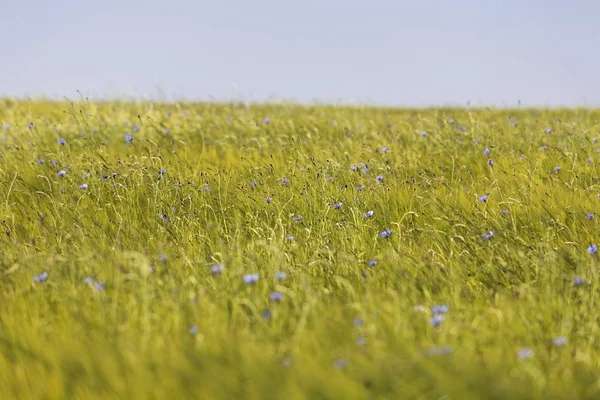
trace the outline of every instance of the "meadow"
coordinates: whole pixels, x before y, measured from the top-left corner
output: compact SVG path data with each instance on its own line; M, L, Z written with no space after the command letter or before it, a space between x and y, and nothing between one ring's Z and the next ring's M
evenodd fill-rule
M0 100L0 399L600 399L599 283L598 278L599 212L600 110L421 109L280 105L14 101Z

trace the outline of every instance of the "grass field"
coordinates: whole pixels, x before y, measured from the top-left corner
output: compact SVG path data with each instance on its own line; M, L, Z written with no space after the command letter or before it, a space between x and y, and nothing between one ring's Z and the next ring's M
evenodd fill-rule
M600 353L598 255L599 210L600 110L404 110L363 108L189 104L51 103L0 101L0 264L0 398L5 399L371 399L600 399Z

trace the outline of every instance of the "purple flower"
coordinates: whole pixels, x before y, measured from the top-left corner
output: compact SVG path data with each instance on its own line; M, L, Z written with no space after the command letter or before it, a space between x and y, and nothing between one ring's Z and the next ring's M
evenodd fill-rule
M44 272L39 275L33 277L33 281L36 282L44 282L47 280L48 276L47 272Z
M358 346L364 346L366 343L366 339L363 337L359 337L356 342Z
M587 248L587 252L590 254L596 254L598 250L597 246L593 244L592 244Z
M482 234L482 238L485 240L488 240L492 238L495 234L494 230L491 230L487 233Z
M562 336L558 337L556 337L553 341L554 346L559 347L561 347L567 344L567 340L566 337Z
M555 166L553 170L557 173L561 171L561 167L559 166Z
M378 235L382 238L386 238L389 237L392 233L393 232L389 229L387 229L383 231Z
M290 235L285 238L289 241L293 241L295 240L295 236L291 235Z
M287 276L288 275L284 272L279 272L276 274L276 278L279 282L280 281L284 280Z
M432 325L434 327L439 327L445 319L445 315L443 314L435 314L430 320L430 325Z
M530 348L523 348L518 351L518 357L520 360L524 360L528 359L532 357L534 353L533 352Z
M580 277L577 277L573 279L573 285L576 286L581 286L585 281L584 279Z
M489 196L486 194L485 194L478 198L479 203L480 202L487 202Z
M593 220L594 218L594 214L592 213L588 213L586 216L587 219L589 220Z
M265 124L269 124L270 122L270 118L268 117L266 117L263 122Z
M58 141L59 146L60 145L64 145L66 144L66 140L64 138L60 138Z
M219 275L223 272L225 268L223 264L216 264L211 267L211 271L212 275Z
M387 147L383 147L381 150L382 153L387 153L389 150L389 148Z
M272 292L269 297L271 301L276 302L280 302L283 298L283 294L279 292Z
M164 169L160 169L159 174L162 175L166 174L166 170Z
M431 310L434 315L439 314L444 314L448 313L449 309L450 308L446 305L442 304L443 305L435 305L431 307Z
M487 161L487 165L491 167L493 167L494 163L495 162L491 159L488 159Z
M4 129L2 130L8 130L10 129L10 125L8 124L3 124L2 128Z
M487 156L488 155L489 155L491 151L490 149L486 147L483 152L483 155Z
M368 211L364 213L364 217L369 218L371 218L374 214L375 213L371 210Z
M132 142L134 138L133 139L133 135L128 135L130 134L126 135L125 134L125 138L124 136L126 142L128 143Z
M587 158L587 160L586 160L588 164L593 163L593 158Z
M170 133L170 129L166 128L168 129L164 129L163 134L164 135L168 135Z
M292 217L292 220L296 222L300 222L301 221L303 217L300 215Z
M28 129L30 129L30 130L34 128L36 126L32 123L29 123L28 125Z
M355 165L351 165L350 168L351 171L357 171L358 169L359 168Z
M43 159L39 159L36 161L40 164L44 164L45 160Z
M421 137L425 137L427 134L427 132L425 131L421 131L423 132L420 132L419 136Z
M138 126L134 124L133 126L133 130L135 133L139 132L140 129L139 126Z
M372 267L376 266L377 264L377 260L372 259L374 260L369 260L368 263L369 266Z
M59 170L57 173L58 176L62 177L66 175L67 171L63 169L64 170Z
M357 191L363 191L365 187L364 185L360 185L357 187Z
M203 189L205 192L210 192L211 189L210 188L207 184Z
M269 204L273 201L272 197L265 197L264 200L267 204Z
M84 190L88 188L88 184L86 183L82 183L84 184L79 185L79 189Z
M376 178L377 181L382 182L384 181L384 177L382 175L378 175Z
M244 276L243 278L243 282L247 284L252 284L256 283L259 279L259 274L257 273L253 274L249 274Z
M196 335L199 331L198 327L196 325L192 325L189 329L190 334L192 335Z
M550 134L552 133L552 129L551 128L547 128L545 131L546 134Z
M347 360L343 358L338 358L340 359L335 360L334 364L335 368L340 370L346 368L348 364L348 362Z
M342 207L343 203L340 201L335 203L334 202L333 208L336 209L340 209Z
M165 262L169 259L168 258L166 254L161 254L159 258L161 260L159 261Z
M356 317L354 320L354 326L359 327L357 326L361 326L365 323L364 322L360 317Z
M280 182L282 185L286 185L288 182L289 181L287 177L285 177L281 179Z

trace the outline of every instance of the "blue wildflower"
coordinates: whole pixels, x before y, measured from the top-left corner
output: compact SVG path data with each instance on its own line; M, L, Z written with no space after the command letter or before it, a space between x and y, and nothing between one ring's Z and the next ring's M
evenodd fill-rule
M66 140L63 138L59 138L58 143L60 145L64 145L66 144Z
M282 185L286 185L288 183L289 179L287 177L283 177L280 181L280 182Z
M256 283L259 279L259 274L257 273L253 274L248 274L243 277L243 282L247 284L252 284Z
M377 260L369 260L368 263L369 266L372 267L373 267L377 265Z
M34 128L35 126L35 124L31 123L28 124L28 129L30 129L30 130Z
M103 180L105 181L109 179L109 176L107 175L103 175L102 177L102 181Z
M590 254L596 254L598 250L597 246L593 244L592 244L587 248L587 252Z
M86 183L82 183L84 184L79 185L79 189L84 190L88 188L88 184Z
M43 159L39 159L36 161L40 164L44 164L45 160Z
M128 135L130 134L126 135L125 134L125 138L124 136L126 142L128 143L132 142L134 138L133 135Z
M364 322L360 317L356 317L354 320L354 326L361 326L365 323Z
M225 268L223 264L216 264L211 267L211 271L212 275L219 275L223 272Z
M33 281L36 282L44 282L46 281L48 277L48 273L46 272L44 272L39 275L33 277Z
M364 185L360 185L357 187L357 191L363 191L365 187Z
M161 254L159 257L159 258L161 262L165 262L169 259L168 258L166 254Z
M276 275L276 279L279 281L284 280L287 276L288 275L284 272L278 272Z
M593 158L587 158L587 160L586 160L588 164L594 163L593 162Z
M561 167L559 166L555 166L553 170L557 173L561 171Z
M534 351L529 348L523 348L518 351L518 358L521 360L526 360L532 357L534 353L532 352Z
M551 128L547 128L545 131L546 134L550 134L552 133L552 129Z
M192 325L189 329L190 334L192 335L196 335L199 331L198 327L196 325Z
M57 173L57 175L62 177L66 175L67 171L63 169L64 170L59 170Z
M271 301L276 302L278 302L282 300L283 298L283 294L279 292L272 292L269 297Z
M382 238L386 238L389 237L392 233L393 232L389 229L387 229L383 231L378 235Z
M366 339L363 337L359 337L357 340L357 345L362 346L364 346L366 343Z
M588 213L586 216L587 219L589 220L593 220L594 218L594 214L592 213Z
M561 347L567 344L567 340L566 337L562 336L558 336L560 337L556 337L553 341L554 346L559 347Z
M339 370L346 368L348 364L348 362L347 360L343 358L338 358L340 359L335 360L334 365L336 369L341 369Z
M434 327L439 327L445 319L445 315L443 314L435 314L430 320L430 325L432 325Z
M382 182L384 181L384 177L382 175L378 175L376 178L377 181Z
M303 217L300 215L292 217L292 220L296 222L300 222L301 221Z
M265 197L264 200L267 204L269 204L273 201L272 197Z
M163 134L164 135L169 135L170 131L170 129L166 128L168 129L164 129Z
M487 165L491 167L493 167L494 163L495 162L491 159L488 159L487 161Z
M370 210L364 213L364 217L369 218L373 216L374 215L374 211Z
M134 124L132 129L134 129L132 130L136 133L139 132L140 129L139 126L138 126Z
M350 168L351 171L357 171L358 169L359 168L355 165L351 165Z
M3 124L2 128L4 129L2 130L8 130L10 129L10 125L8 124Z
M485 240L490 240L495 234L494 230L490 230L489 232L482 234L482 238Z
M478 198L479 203L480 202L487 202L489 196L486 194L485 194Z
M269 124L271 120L270 119L269 117L266 117L263 122L265 124Z
M336 209L340 209L342 207L343 203L340 201L335 203L334 202L333 208Z
M490 154L491 152L491 150L487 147L486 147L483 152L484 155L486 156Z
M449 309L450 308L446 305L435 305L431 307L431 310L434 315L437 314L444 314L448 313Z
M387 153L389 150L389 148L387 147L383 147L381 150L382 153Z
M419 136L421 137L425 137L427 134L427 132L425 131L421 131L423 132L420 132Z
M166 174L166 170L164 169L160 169L159 174L162 175Z
M272 316L272 312L268 309L264 309L261 311L261 315L265 320L269 320Z
M295 240L295 236L291 235L290 235L285 238L289 241L293 241Z
M203 190L206 192L210 192L211 188L210 190L210 186L206 185L207 186L204 186Z
M578 286L582 285L585 281L584 279L580 277L577 277L573 279L573 284L574 286Z

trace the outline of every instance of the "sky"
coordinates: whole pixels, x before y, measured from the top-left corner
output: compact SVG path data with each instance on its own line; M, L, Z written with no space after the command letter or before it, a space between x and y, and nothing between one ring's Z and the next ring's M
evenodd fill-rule
M89 98L152 99L166 101L203 100L263 102L284 100L304 103L365 104L396 106L439 106L443 105L510 106L600 106L600 2L592 0L368 0L278 0L172 0L166 1L142 0L0 0L0 96L31 98L43 97L77 99L80 93Z

